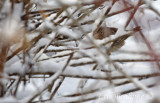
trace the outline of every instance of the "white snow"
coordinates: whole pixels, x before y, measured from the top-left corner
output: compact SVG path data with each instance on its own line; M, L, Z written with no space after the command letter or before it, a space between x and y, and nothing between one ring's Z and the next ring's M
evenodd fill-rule
M141 54L138 52L143 52L150 53L145 43L141 39L140 35L132 36L127 39L124 46L117 51L112 53L109 58L105 55L106 49L112 44L107 44L106 46L100 45L127 33L127 31L124 31L124 26L129 16L128 12L123 13L112 16L105 19L102 25L119 28L116 34L102 40L95 40L93 37L93 32L99 23L103 18L105 12L111 4L111 2L104 4L104 8L98 8L78 22L78 27L71 27L70 24L78 18L78 14L84 10L89 10L90 5L81 8L82 11L78 11L73 15L73 19L69 17L57 26L53 24L62 19L62 17L69 15L65 11L57 17L57 19L52 22L56 14L53 14L47 17L37 21L38 17L34 18L36 23L41 22L43 23L34 31L27 31L26 38L28 42L32 40L39 35L45 36L37 42L32 49L28 50L29 55L26 54L25 63L23 63L23 52L21 51L5 63L5 67L4 72L11 75L15 74L19 74L22 76L30 72L25 68L30 66L26 63L34 63L31 72L38 75L30 75L33 77L29 79L29 75L25 76L27 80L25 87L21 81L17 89L17 95L14 97L10 95L16 88L19 79L15 76L12 76L6 80L12 79L16 81L13 84L7 92L5 97L0 98L0 102L4 103L17 102L15 103L28 102L33 97L39 94L41 94L33 100L46 99L50 97L51 93L47 91L47 87L55 81L52 91L53 91L59 83L63 77L64 78L63 82L52 100L46 101L58 103L64 102L74 102L83 99L98 98L94 101L88 101L85 103L107 103L105 102L115 103L116 99L120 103L149 103L150 100L154 98L154 94L156 90L159 91L160 89L154 88L151 89L147 86L151 84L159 84L159 77L157 76L148 77L147 75L158 72L156 65L152 62L145 61L141 62L115 62L126 75L125 75L112 65L107 62L111 60L141 60L154 59L148 54ZM6 18L0 22L0 48L1 46L1 41L11 44L9 55L22 45L21 40L25 31L23 27L23 23L20 19L22 12L22 3L16 4L14 12ZM156 9L159 13L159 0L153 1L146 0L149 4L143 6L136 12L135 16L145 36L158 55L159 53L159 18L152 10L146 9L150 5ZM65 5L69 14L72 14L76 10L77 6L87 2L92 2L92 0L45 0L31 0L34 5L30 11L34 11L60 8ZM57 41L63 45L61 46L56 46L55 44L57 33L69 37L67 38L72 40L68 42L61 40ZM124 9L124 6L120 0L113 8L110 13L112 13ZM9 15L11 3L7 0L6 1L1 12L7 12ZM136 89L138 86L141 90L127 94L121 95L120 94L132 89ZM85 25L80 28L80 24L91 20L95 21L93 24ZM72 57L64 71L62 71L71 53L74 53ZM66 96L75 93L81 93L82 96L68 97ZM84 96L83 92L94 90L95 89L100 89L95 92L86 94ZM80 40L73 41L76 39L80 39L84 33L80 29L84 29L86 36ZM29 29L34 28L34 23L29 22ZM138 0L130 0L131 4L136 5ZM133 22L131 22L128 28L134 28ZM98 64L96 70L92 70L95 65L94 62ZM96 45L99 48L85 49ZM130 79L125 77L139 76L144 75L143 77L134 77ZM37 53L34 52L43 46L43 48ZM59 52L54 52L54 50L63 50ZM52 45L48 46L53 38ZM114 85L109 82L112 82L120 85ZM82 64L78 66L72 66L75 64ZM138 53L126 53L134 51ZM92 64L85 64L85 63L93 62ZM112 76L112 81L110 81L110 76ZM7 86L12 82L10 81ZM44 89L45 91L41 93Z

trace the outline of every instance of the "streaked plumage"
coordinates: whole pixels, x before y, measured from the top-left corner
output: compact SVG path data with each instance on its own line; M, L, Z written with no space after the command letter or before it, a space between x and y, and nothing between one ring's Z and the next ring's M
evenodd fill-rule
M113 27L100 27L94 32L93 37L96 39L100 39L101 40L105 38L110 36L111 35L117 34L116 33L118 29Z
M107 54L110 55L110 53L116 51L122 47L125 43L125 40L133 34L125 34L127 35L123 35L115 39L107 51Z

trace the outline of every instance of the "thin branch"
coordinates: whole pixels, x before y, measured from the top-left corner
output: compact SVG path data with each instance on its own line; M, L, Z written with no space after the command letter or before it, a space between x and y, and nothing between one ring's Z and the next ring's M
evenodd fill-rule
M71 60L71 59L73 55L73 52L68 59L65 65L62 69L62 70L59 71L54 74L51 78L52 79L50 83L52 83L56 81L61 74L62 73L63 73L66 68ZM32 102L35 98L47 89L48 89L50 85L49 84L43 88L42 89L42 90L38 92L31 96L31 98L26 102L28 103Z

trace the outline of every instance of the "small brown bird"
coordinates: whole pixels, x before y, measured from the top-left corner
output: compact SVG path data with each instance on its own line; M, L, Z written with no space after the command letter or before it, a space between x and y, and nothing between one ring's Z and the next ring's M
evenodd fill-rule
M105 38L110 36L111 35L117 34L116 33L118 29L113 27L100 27L96 30L95 31L93 34L93 37L96 39L100 39L101 40Z
M116 51L122 47L125 43L125 40L132 35L132 33L128 33L130 34L123 35L113 40L113 42L109 48L108 50L107 48L107 54L110 55L110 53Z

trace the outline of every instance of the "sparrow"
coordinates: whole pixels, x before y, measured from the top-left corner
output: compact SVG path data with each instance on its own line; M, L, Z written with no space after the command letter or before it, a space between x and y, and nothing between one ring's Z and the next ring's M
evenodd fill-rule
M132 32L129 33L121 36L120 36L117 38L113 40L111 46L106 50L108 51L106 51L108 55L112 54L110 53L116 51L122 47L125 43L125 40L129 37L133 35L137 32L141 30L140 26L138 26L134 28L131 30L127 30Z
M93 34L93 37L96 39L101 40L105 38L110 36L111 35L117 34L116 33L118 29L113 27L101 27L103 26L99 27L98 30L97 28Z
M116 51L122 47L125 43L125 40L132 35L132 33L128 33L130 34L123 35L113 40L112 44L111 45L107 50L108 51L106 51L108 55L112 54L110 53Z

